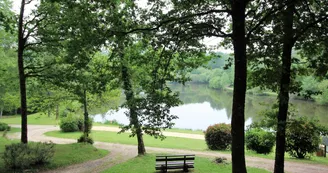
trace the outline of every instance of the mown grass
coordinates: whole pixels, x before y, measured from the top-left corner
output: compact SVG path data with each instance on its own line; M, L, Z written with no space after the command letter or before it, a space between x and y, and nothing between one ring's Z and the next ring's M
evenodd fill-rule
M36 113L34 114L28 115L28 124L33 125L59 125L60 119L56 120L54 116L48 117L46 114L42 113ZM3 122L9 124L21 124L21 119L20 115L16 115L12 116L2 116L4 117L0 119L0 122ZM170 129L166 129L165 131L172 132L186 133L193 134L203 134L203 131L201 130L183 129L174 128ZM94 122L93 125L96 126L102 126L115 127L119 127L119 125L109 124L105 124L97 122Z
M116 165L107 170L103 171L103 173L131 173L129 172L138 173L154 173L155 171L155 155L153 154L148 154L144 156L139 156L127 161L127 162ZM216 172L225 173L231 173L232 169L231 164L215 164L212 160L208 158L196 157L195 160L195 168L190 172L201 173L218 173ZM270 172L262 169L247 167L249 173L263 173Z
M165 148L187 149L192 150L206 150L207 148L205 141L203 140L192 139L175 137L167 137L165 140L161 141L160 139L156 139L153 137L146 135L144 135L144 142L146 146ZM95 141L117 143L135 145L137 145L137 141L136 138L133 138L129 137L130 133L126 133L118 134L117 132L101 131L92 131L91 136ZM65 133L60 131L53 131L45 133L45 135L50 136L62 138L71 138L76 139L81 136L82 133L80 132Z
M167 148L178 149L190 150L203 151L208 151L208 149L205 140L194 139L175 137L168 137L164 140L155 139L151 136L145 135L144 138L145 145L151 147ZM92 138L96 141L116 143L126 144L133 145L137 145L137 141L136 138L130 138L128 133L118 134L116 132L98 131L93 131L91 134ZM305 159L298 159L292 158L287 152L285 155L286 160L314 164L328 164L328 158L318 157L313 155L311 158ZM51 132L47 132L45 135L62 138L67 138L74 139L78 138L81 134L80 132L66 133L59 131L53 131ZM245 154L246 156L266 158L269 159L274 159L275 157L274 151L267 155L261 154L257 154L256 152L249 150L245 150ZM225 150L227 151L211 151L216 152L222 153L231 154L231 151Z
M56 144L55 147L55 152L54 156L52 160L49 164L47 164L42 167L38 168L42 170L53 169L73 164L80 163L90 160L93 160L101 158L105 156L109 153L107 150L97 149L93 146L88 144L75 143L73 144ZM0 138L0 172L10 172L10 170L7 170L3 159L2 158L3 154L5 150L5 145L8 145L12 143L17 143L20 141L18 140L11 140L1 137Z
M45 114L41 113L36 113L27 116L28 120L28 124L33 125L57 125L59 124L59 120L56 120L54 116L49 117ZM21 116L17 115L13 116L4 116L4 118L1 118L0 121L8 124L21 124Z

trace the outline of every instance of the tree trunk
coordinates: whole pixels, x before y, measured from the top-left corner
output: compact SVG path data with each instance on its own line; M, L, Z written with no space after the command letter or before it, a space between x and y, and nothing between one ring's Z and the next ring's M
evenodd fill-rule
M58 120L59 116L59 104L57 104L56 107L56 120Z
M2 118L3 112L3 107L1 107L0 110L0 120Z
M236 1L232 1L232 9L233 31L233 39L235 69L233 98L232 115L231 121L232 133L232 173L247 173L245 161L244 142L245 138L244 133L245 119L244 114L245 104L246 86L247 70L246 49L245 26L245 15L246 1L238 1L234 0Z
M283 45L282 62L280 88L278 99L279 105L279 109L277 117L277 126L276 141L275 164L274 169L274 173L284 173L284 156L285 152L286 134L285 135L286 128L286 124L288 109L289 97L289 93L291 69L291 61L292 49L294 44L294 40L293 35L294 35L293 28L293 16L295 5L292 0L288 3L290 4L287 8L283 13L282 20L283 18Z
M21 142L24 143L28 143L27 126L27 112L26 93L26 79L24 71L24 64L23 55L26 38L24 38L23 27L23 21L25 4L25 0L21 0L21 6L19 18L18 31L18 70L19 74L20 90L21 111Z
M83 97L84 113L84 133L87 137L88 136L90 131L89 130L89 120L87 108L87 94L85 89L83 93Z
M130 76L129 72L127 67L123 65L122 68L122 69L123 89L125 90L124 92L126 96L127 104L129 108L130 115L130 119L131 123L134 127L135 132L136 132L138 144L138 155L144 155L146 152L143 140L143 136L141 126L138 119L138 114L137 114L135 106L133 102L134 100L134 94L131 83Z

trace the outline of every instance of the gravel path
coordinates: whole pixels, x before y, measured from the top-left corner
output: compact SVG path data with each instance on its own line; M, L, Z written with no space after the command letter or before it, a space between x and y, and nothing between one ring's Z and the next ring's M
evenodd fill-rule
M117 144L100 142L95 142L94 146L98 148L109 150L110 154L103 158L96 160L89 161L79 164L77 164L47 172L48 173L93 173L100 172L107 169L116 164L124 162L136 156L137 156L137 147L132 145ZM29 131L28 136L30 141L51 141L58 144L62 144L75 143L77 140L69 139L65 139L45 136L44 133L50 131L58 130L59 128L55 126L45 125L29 125L28 127ZM285 171L289 173L328 173L328 165L311 164L287 161L285 161ZM225 157L231 160L231 154L226 154L213 152L201 151L195 151L175 149L170 149L150 147L146 147L147 153L171 153L196 154L197 156L212 157ZM246 161L247 166L265 169L273 171L274 160L262 158L255 157L251 157L247 156ZM166 132L165 135L170 136L184 137L187 138L204 139L203 135ZM118 131L118 128L109 127L95 126L92 130ZM12 134L8 137L15 138L19 138L19 134ZM18 125L11 125L14 127L21 127Z

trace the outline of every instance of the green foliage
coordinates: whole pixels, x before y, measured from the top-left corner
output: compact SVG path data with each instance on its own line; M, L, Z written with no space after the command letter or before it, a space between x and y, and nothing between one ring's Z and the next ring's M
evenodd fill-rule
M5 149L3 156L4 161L7 167L14 169L25 169L30 168L34 166L39 166L48 163L52 158L54 154L54 144L52 143L32 143L28 144L18 143L14 143L16 144L11 144L6 146Z
M272 149L275 144L275 135L271 132L269 132L259 128L252 128L247 131L245 137L246 148L250 150L253 150L261 154L269 154L272 150Z
M80 130L79 127L79 119L72 116L67 116L69 117L65 117L61 119L60 123L60 127L63 132L75 132ZM82 125L81 129L83 127ZM82 122L83 124L83 119Z
M302 118L291 119L287 126L286 135L286 150L290 155L294 157L303 159L304 158L317 150L320 142L320 129L316 121L310 120L304 117L300 117Z
M85 133L77 140L79 144L80 143L86 143L93 144L94 142L92 138L86 134Z
M9 131L10 130L10 126L8 124L1 122L0 123L0 131Z
M78 117L74 115L71 113L69 113L67 117L65 117L61 118L60 125L61 130L64 132L69 132L84 131L84 119L82 117ZM92 124L93 120L92 118L89 118L88 123L88 131L90 132L92 128Z
M221 89L223 88L223 85L221 83L221 78L219 77L215 77L211 79L210 78L209 85L210 88Z
M216 124L208 127L206 131L205 132L205 138L208 148L212 150L223 150L227 149L230 145L232 140L231 131L231 125L222 123L220 124Z
M320 104L326 105L327 103L328 105L328 80L322 80L317 87L318 87L318 88L321 92L321 94L316 97L315 96L315 101L316 101Z
M233 84L233 69L226 69L224 68L225 60L227 60L228 56L229 55L223 54L225 57L224 59L218 58L211 59L214 64L209 63L211 64L207 65L212 68L207 68L201 67L194 70L189 74L192 81L191 82L208 84L209 87L214 89L218 89L220 90Z

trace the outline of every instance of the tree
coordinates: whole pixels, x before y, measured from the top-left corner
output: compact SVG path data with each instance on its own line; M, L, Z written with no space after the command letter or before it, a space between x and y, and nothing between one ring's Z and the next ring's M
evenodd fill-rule
M27 106L26 85L26 81L28 77L36 77L37 75L35 74L47 68L43 66L42 67L34 66L34 58L42 50L38 50L38 46L42 44L39 37L38 37L37 33L44 19L47 18L47 15L52 12L51 10L47 11L43 10L39 7L35 10L32 11L30 15L26 16L25 11L25 7L30 4L34 0L25 1L27 0L22 0L21 3L20 12L18 18L18 41L17 60L18 64L19 84L20 89L21 119L21 143L28 143L27 126ZM30 65L26 64L27 61L30 62Z
M264 22L273 24L271 27L259 29L256 34L253 35L252 41L257 43L252 47L251 56L257 57L254 62L258 63L254 67L259 71L264 70L258 77L259 81L258 85L270 88L279 92L278 100L279 104L279 110L277 116L276 154L274 173L284 173L284 162L285 144L286 140L285 136L287 115L288 111L289 93L298 92L300 91L298 83L294 79L298 70L292 67L292 63L300 62L296 58L292 58L292 51L295 45L302 45L306 39L313 39L313 34L306 34L311 28L320 26L322 22L327 19L327 14L324 12L327 7L320 1L313 1L281 0L277 3L283 7L276 17L272 18L268 18Z

